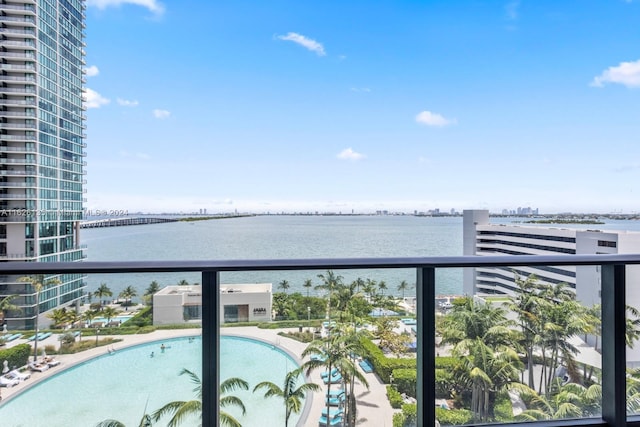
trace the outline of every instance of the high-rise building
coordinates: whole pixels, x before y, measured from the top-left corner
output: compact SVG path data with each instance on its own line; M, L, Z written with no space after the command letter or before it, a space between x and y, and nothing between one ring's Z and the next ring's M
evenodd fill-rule
M79 233L83 210L85 138L85 108L83 104L85 53L85 0L3 0L0 4L0 261L62 262L79 261L83 256ZM4 296L15 295L12 303L22 309L8 312L6 321L9 328L34 328L37 313L45 314L56 307L66 306L81 299L85 287L82 275L62 275L51 278L45 277L36 310L36 288L16 276L0 276L0 301Z

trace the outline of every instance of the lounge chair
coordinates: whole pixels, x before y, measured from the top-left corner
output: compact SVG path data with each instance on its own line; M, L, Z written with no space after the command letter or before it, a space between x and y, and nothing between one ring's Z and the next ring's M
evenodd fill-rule
M329 383L333 384L337 384L342 382L343 379L340 373L336 373L336 374L329 377L327 377L323 378L324 385L325 384L329 384Z
M24 373L20 372L16 369L13 370L4 375L5 378L10 379L16 379L20 381L24 381L30 378L32 374L28 373Z
M344 415L344 411L341 409L330 409L329 412L329 418L334 418L338 416L342 416ZM324 417L328 416L327 415L327 408L323 408L322 411L321 415Z
M363 360L359 362L359 365L364 372L367 373L372 373L374 370L371 364L365 359L363 359Z
M0 387L12 387L19 384L20 382L20 380L14 379L10 379L6 378L3 376L1 376L0 379Z
M325 402L331 406L342 406L344 403L346 399L345 391L340 389L335 390L331 389L329 393L326 394L326 398Z
M52 357L48 356L47 356L43 358L42 362L50 367L58 366L60 363L61 362L57 360Z
M343 426L343 415L339 415L334 417L327 420L327 417L323 415L323 416L320 417L319 422L319 427L339 427Z
M6 342L10 342L20 338L24 335L20 333L16 333L16 334L9 335L6 339L5 338Z
M30 370L39 372L43 372L49 369L49 368L48 364L45 364L33 362L29 362L28 366Z
M330 374L326 371L325 371L321 373L321 378L327 378L329 375ZM331 376L335 376L338 372L337 368L333 368L331 371Z
M41 333L41 334L38 339L39 341L44 340L51 336L52 334L52 332L47 332L45 333Z

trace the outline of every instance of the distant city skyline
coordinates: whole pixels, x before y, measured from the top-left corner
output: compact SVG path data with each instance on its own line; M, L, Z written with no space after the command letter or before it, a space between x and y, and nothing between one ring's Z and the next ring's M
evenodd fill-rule
M211 212L353 212L487 209L493 212L530 206L542 213L569 212L640 212L637 193L640 189L640 91L640 1L620 0L464 2L460 3L401 1L298 2L294 1L225 3L167 0L87 0L87 208L109 210Z

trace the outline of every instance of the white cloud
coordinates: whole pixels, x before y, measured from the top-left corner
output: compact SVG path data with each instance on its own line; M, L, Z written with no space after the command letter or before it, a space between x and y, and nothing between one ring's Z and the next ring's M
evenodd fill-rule
M321 57L326 55L324 48L322 44L312 39L306 37L297 33L290 32L285 36L278 36L277 38L281 40L287 41L291 41L299 45L304 47L309 50L314 52Z
M630 88L636 88L640 87L640 60L633 62L622 62L617 66L610 67L601 73L602 74L594 78L590 85L596 87L603 87L605 83L616 83L621 84Z
M99 74L99 70L97 66L93 65L85 68L86 74L87 77L91 77L96 76Z
M156 0L87 0L87 5L96 7L101 10L113 6L118 7L124 4L129 4L141 6L146 8L155 14L159 15L164 13L164 5Z
M95 108L99 108L103 105L106 105L110 103L110 100L104 97L92 89L86 88L84 93L85 99L85 105L87 109Z
M136 100L127 100L119 98L117 98L117 103L122 106L131 107L133 107L138 106L139 102Z
M349 89L351 90L349 91L356 92L364 92L368 93L371 92L371 89L366 87L361 88L353 87Z
M171 113L168 111L167 110L155 109L153 112L154 117L158 119L166 119L170 117Z
M439 114L428 111L422 111L417 115L415 119L417 123L423 124L428 126L441 127L456 123L456 119L447 119Z
M347 148L347 149L342 150L337 156L338 159L347 160L359 160L365 158L366 156L360 153L356 152L351 148Z

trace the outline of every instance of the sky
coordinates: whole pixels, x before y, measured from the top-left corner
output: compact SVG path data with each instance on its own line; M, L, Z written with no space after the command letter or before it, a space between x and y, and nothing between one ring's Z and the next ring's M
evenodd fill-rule
M319 212L366 213L381 210L409 212L439 210L538 208L540 212L640 213L640 0L407 1L399 0L300 1L296 0L86 0L87 85L87 210L160 212Z

